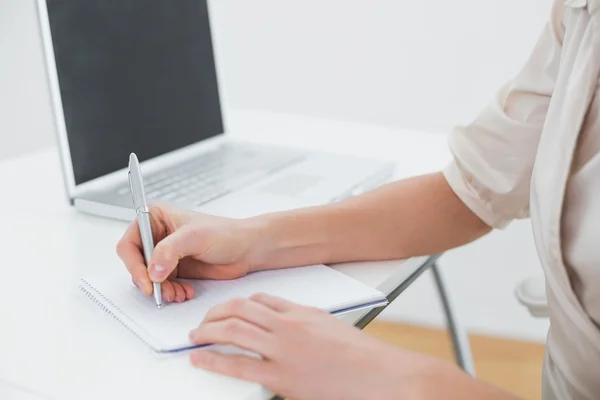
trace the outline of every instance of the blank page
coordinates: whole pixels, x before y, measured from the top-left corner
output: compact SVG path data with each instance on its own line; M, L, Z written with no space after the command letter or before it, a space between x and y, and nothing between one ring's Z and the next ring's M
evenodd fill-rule
M189 332L199 325L208 311L217 304L223 303L235 298L246 298L256 293L262 292L277 296L298 304L320 308L330 312L334 312L371 303L385 301L385 297L381 292L324 265L311 266L256 272L241 278L226 281L206 280L185 280L195 288L195 297L183 303L169 303L158 309L152 297L145 296L122 275L104 275L82 278L79 286L86 295L156 351L173 351L191 346L188 337Z

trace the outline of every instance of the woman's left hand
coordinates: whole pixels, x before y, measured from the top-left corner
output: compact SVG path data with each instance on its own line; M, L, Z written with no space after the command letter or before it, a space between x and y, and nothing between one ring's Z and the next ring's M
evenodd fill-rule
M233 345L261 355L261 359L238 355L228 355L208 350L197 350L191 354L191 362L195 366L221 374L259 383L276 394L297 400L320 399L361 399L384 398L412 398L413 393L420 384L419 379L422 371L429 369L434 362L427 357L403 350L381 342L358 329L321 310L301 306L273 296L259 294L247 299L237 299L213 308L199 327L190 333L191 340L197 344L213 343Z

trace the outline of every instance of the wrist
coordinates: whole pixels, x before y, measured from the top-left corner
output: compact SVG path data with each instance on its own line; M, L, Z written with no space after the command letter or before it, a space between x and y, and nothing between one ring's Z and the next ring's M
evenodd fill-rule
M464 379L462 371L457 367L446 362L425 356L421 367L416 370L414 375L411 380L410 389L411 398L416 399L421 399L425 400L438 398L444 395L452 399L455 393L456 385Z
M246 251L246 256L250 272L254 272L266 269L268 269L264 267L275 251L276 245L271 238L273 237L273 228L267 215L262 215L241 220L239 220L243 234Z
M424 355L422 355L422 361L414 370L414 374L410 380L407 394L404 398L419 400L424 400L444 398L450 400L477 399L516 400L513 395L489 384L478 380L465 373L456 365Z
M399 348L393 348L386 345L386 351L381 351L378 359L381 360L379 366L381 376L387 376L387 384L382 386L380 395L385 398L385 393L394 393L399 396L390 398L418 400L434 399L436 397L431 397L430 387L435 386L440 384L440 378L447 374L446 368L448 367L445 362L426 355ZM405 368L408 364L411 368Z
M244 229L249 240L249 260L252 271L325 263L329 262L332 249L332 237L335 230L336 218L335 207L328 205L267 214L249 218L243 221Z

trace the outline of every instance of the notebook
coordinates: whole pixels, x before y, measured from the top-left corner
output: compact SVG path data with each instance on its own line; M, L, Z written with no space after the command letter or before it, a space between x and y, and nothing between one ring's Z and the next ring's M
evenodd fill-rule
M195 297L185 302L165 304L161 309L157 308L152 297L143 295L124 274L118 275L105 274L81 278L79 282L79 288L86 297L157 353L172 353L209 345L198 346L189 341L188 335L191 330L197 327L209 310L216 305L238 297L246 298L258 292L267 293L301 305L316 307L337 315L355 310L372 308L388 304L383 293L363 283L324 265L313 265L303 267L255 272L234 280L183 280L194 287Z

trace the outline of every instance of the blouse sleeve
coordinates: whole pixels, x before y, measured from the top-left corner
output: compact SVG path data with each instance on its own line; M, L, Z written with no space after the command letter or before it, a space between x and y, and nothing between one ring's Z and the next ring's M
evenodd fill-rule
M499 90L494 99L469 125L456 127L449 135L449 146L454 160L442 171L452 189L463 202L488 225L494 228L504 228L511 220L529 217L529 201L531 177L537 148L553 90L559 66L563 34L563 0L556 0L552 8L551 18L545 26L529 58L519 73Z

